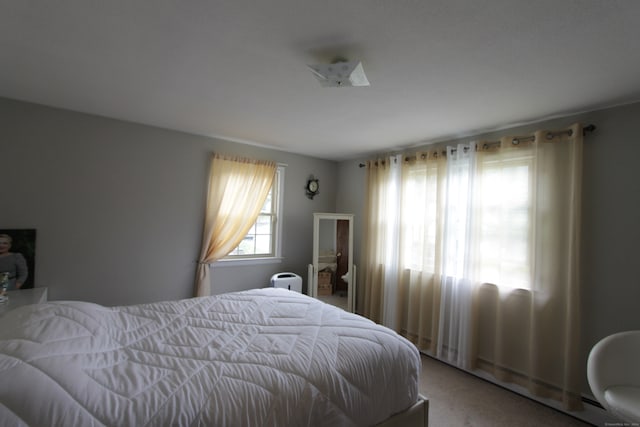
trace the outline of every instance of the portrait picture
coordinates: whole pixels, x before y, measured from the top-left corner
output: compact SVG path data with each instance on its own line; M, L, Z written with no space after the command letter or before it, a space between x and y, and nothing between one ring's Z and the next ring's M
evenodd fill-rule
M0 274L5 273L8 278L8 290L24 289L33 288L35 281L36 239L36 229L0 229Z

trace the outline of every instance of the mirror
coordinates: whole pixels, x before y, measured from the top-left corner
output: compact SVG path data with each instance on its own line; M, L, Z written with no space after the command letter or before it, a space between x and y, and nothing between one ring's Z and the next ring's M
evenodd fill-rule
M7 292L23 289L34 288L35 256L36 229L0 229L0 294Z
M353 263L353 214L314 213L313 263L309 265L308 277L308 295L351 312L355 312L355 267Z

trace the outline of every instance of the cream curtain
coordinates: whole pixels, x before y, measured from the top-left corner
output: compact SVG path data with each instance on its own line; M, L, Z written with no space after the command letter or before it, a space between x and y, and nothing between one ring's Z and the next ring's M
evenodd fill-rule
M367 171L366 183L367 189L365 197L365 209L366 217L362 243L363 253L362 260L367 263L367 267L363 270L362 283L366 284L363 290L357 294L357 306L362 308L362 312L377 323L382 323L383 307L383 291L385 272L385 257L389 238L388 234L389 230L385 207L389 205L390 193L395 190L390 186L386 184L390 182L392 160L388 158L368 161L366 165Z
M421 350L468 370L480 369L490 372L498 379L527 387L534 395L561 400L568 409L578 408L583 362L579 356L579 254L582 145L582 128L577 124L568 129L555 132L540 131L528 137L506 137L498 142L478 142L418 154L403 162L401 178L397 183L389 179L388 159L368 162L363 257L361 264L363 294L362 313L377 321L385 321L381 313L387 289L395 289L396 329L417 344ZM384 245L395 244L385 217L392 192L399 192L398 203L392 207L400 212L397 242L399 253L396 271L384 255L390 252Z
M273 183L277 168L276 162L267 161L259 161L235 157L226 157L218 154L214 154L211 162L202 246L196 274L195 296L211 295L210 264L231 252L243 239L256 220L264 203Z

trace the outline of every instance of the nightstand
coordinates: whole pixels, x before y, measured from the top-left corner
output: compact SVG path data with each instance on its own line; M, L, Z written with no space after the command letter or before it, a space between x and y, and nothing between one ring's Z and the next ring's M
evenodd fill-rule
M8 301L0 303L0 316L5 313L20 306L43 303L47 301L47 287L41 287L37 288L7 291Z

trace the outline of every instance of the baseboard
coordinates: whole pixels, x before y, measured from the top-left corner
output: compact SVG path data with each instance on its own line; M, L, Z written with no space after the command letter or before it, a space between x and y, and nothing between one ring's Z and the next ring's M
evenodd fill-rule
M568 413L571 415L595 426L602 426L600 427L617 425L618 420L605 410L598 402L583 396L582 400L583 402L584 410L577 413Z
M529 399L537 402L558 411L587 423L598 426L603 426L607 416L606 412L603 408L592 405L582 399L584 408L580 411L568 411L564 409L561 403L555 400L539 397L532 394L525 388L518 385L502 382L497 380L490 374L479 371L465 371L502 388L509 390Z
M442 360L427 353L421 352L424 356L432 358L459 370L477 377L504 389L511 391L531 400L549 407L586 423L601 427L605 426L622 425L618 419L609 413L596 401L587 396L581 396L584 409L580 411L568 411L563 408L560 402L550 399L541 398L533 395L525 388L516 384L506 383L498 380L490 374L486 372L478 370L474 371L463 369L452 364L445 360Z

